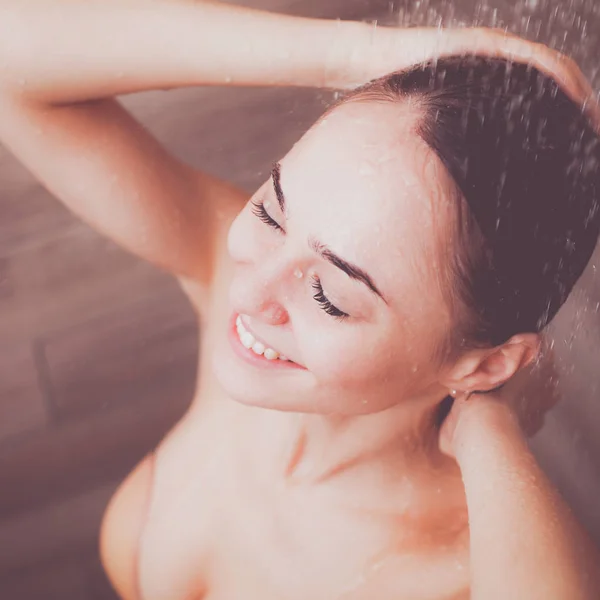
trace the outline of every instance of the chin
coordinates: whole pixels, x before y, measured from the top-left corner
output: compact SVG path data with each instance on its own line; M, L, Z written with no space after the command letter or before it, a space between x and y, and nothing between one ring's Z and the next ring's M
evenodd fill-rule
M255 389L241 385L241 381L231 377L231 373L221 373L219 369L215 369L215 375L228 398L244 406L284 412L314 412L307 409L302 402L295 399L290 399L289 394L276 395L272 393L268 393L263 389Z
M306 372L298 373L262 371L243 363L224 343L221 347L215 349L212 362L213 373L222 389L229 398L238 403L251 407L290 412L312 412L298 396L298 390L302 382L298 380L302 375L306 376Z
M233 400L244 405L273 410L292 412L320 412L315 391L315 382L314 377L309 369L292 361L275 359L270 360L261 354L257 354L243 344L239 337L236 326L236 316L234 312L230 318L226 333L217 340L213 347L212 360L212 370L224 392Z

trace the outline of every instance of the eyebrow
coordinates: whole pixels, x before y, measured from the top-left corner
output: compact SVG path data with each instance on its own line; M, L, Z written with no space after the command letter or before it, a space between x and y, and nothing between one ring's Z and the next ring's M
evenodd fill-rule
M367 287L387 304L387 301L368 273L359 267L341 258L325 245L313 238L309 238L309 247L323 258L348 275L351 279L362 282ZM274 163L272 170L272 177L274 190L281 210L285 213L286 200L281 185L280 176L281 163Z
M272 180L275 193L280 207L282 212L285 213L285 208L286 204L285 197L282 190L280 180L281 176L280 174L281 166L278 162L273 165L271 173Z
M325 245L313 239L309 239L309 245L312 249L326 260L347 274L352 279L361 282L367 286L372 292L378 296L387 304L387 302L383 295L377 287L371 277L361 268L341 258Z

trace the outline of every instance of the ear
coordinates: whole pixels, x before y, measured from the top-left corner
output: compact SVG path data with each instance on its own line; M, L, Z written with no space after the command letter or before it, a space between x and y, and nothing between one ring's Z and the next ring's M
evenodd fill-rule
M447 371L442 382L450 390L456 390L472 392L492 390L505 383L516 373L534 361L540 350L540 338L538 334L529 333L516 335L502 345L492 348L473 350L466 353L452 366Z

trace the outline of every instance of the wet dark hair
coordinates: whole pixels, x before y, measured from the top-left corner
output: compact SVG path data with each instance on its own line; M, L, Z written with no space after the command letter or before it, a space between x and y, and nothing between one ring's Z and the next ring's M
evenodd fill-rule
M463 308L457 331L461 347L497 346L519 333L538 332L555 316L584 270L596 246L600 227L600 140L581 108L560 89L555 81L533 67L500 59L474 56L445 58L378 79L352 92L344 101L412 99L421 113L416 130L443 163L457 187L457 248L448 249L447 255L452 262L454 302Z

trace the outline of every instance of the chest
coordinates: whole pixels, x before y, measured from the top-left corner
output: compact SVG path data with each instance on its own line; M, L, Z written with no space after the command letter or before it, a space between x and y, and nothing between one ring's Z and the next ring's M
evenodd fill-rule
M236 524L236 528L218 539L213 548L212 568L207 575L206 600L240 599L283 600L371 600L375 598L382 600L439 600L457 597L468 588L468 558L458 546L426 551L399 549L402 532L394 530L384 518L370 520L342 510L313 506L309 502L300 508L291 503L266 510L246 505L246 512Z
M454 597L468 586L468 558L461 544L429 544L425 549L403 546L404 533L400 522L387 516L366 513L332 499L326 488L308 493L283 487L256 473L244 458L250 453L226 415L217 415L197 420L190 417L182 422L158 452L153 497L140 549L139 578L144 600L357 600L377 598L381 600L440 600Z

